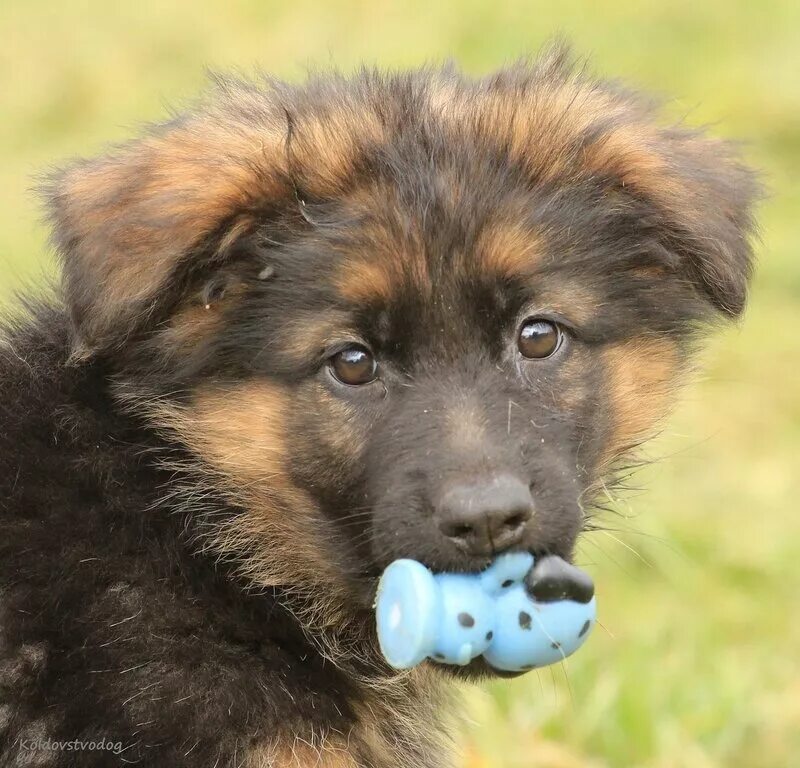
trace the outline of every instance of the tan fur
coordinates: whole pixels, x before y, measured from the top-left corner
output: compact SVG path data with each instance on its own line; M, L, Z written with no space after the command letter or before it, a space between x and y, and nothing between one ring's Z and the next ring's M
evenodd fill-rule
M277 384L264 382L243 382L225 387L207 387L195 393L188 407L159 412L160 426L166 426L203 462L218 475L218 479L232 499L248 508L248 514L237 518L231 528L216 535L214 544L223 551L239 552L245 542L252 542L266 553L280 551L283 558L271 558L270 566L261 568L251 563L255 570L252 575L261 585L292 584L297 578L299 569L316 569L319 580L336 579L328 554L316 550L313 543L304 533L315 521L316 505L307 493L293 484L288 475L284 436L291 403L287 392Z
M320 358L321 352L329 345L339 341L358 341L358 335L353 329L350 317L344 311L328 308L323 311L299 311L293 319L285 321L279 330L277 344L283 354L287 355L292 362L298 365L306 365Z
M188 471L195 479L188 485L175 480L170 493L186 512L200 520L206 515L206 497L219 491L243 510L243 514L221 520L211 517L202 527L200 547L234 563L243 577L255 587L282 586L293 595L293 611L321 653L335 663L363 649L363 627L354 615L349 592L336 563L336 533L319 513L313 498L292 483L287 471L284 436L290 412L286 391L276 383L250 382L200 388L188 404L178 405L150 397L124 384L117 385L116 396L124 406L144 416L157 429L184 444L192 454L188 461L165 460L165 467L181 475ZM307 535L308 528L327 529L327 534L311 538Z
M61 225L80 246L75 249L73 268L93 277L91 283L97 287L91 322L83 328L83 336L91 343L93 334L112 321L115 314L123 313L154 295L164 284L180 256L217 227L220 222L246 210L259 200L279 195L280 182L272 176L254 173L253 166L262 157L267 144L272 155L278 151L281 133L237 130L236 126L225 126L206 120L201 127L191 124L162 136L150 136L135 143L127 152L89 167L79 167L65 176L59 196ZM170 227L157 225L168 220Z
M577 413L591 395L591 385L583 374L586 367L592 364L592 356L584 349L573 347L570 354L565 358L561 364L562 369L560 383L553 395L556 406L566 412Z
M599 298L592 289L578 282L566 279L559 282L550 281L546 283L542 281L537 282L535 311L546 314L550 311L562 316L567 320L579 326L587 326L593 321L599 311Z
M364 147L383 143L385 139L383 127L374 107L365 109L363 104L352 102L349 94L342 94L342 103L326 110L324 114L305 119L303 115L298 116L297 125L291 136L291 160L306 182L303 187L318 196L340 193L346 188L346 180L352 176L355 162Z
M194 393L189 418L173 424L184 442L212 465L239 483L254 484L268 480L271 487L285 491L297 492L286 478L285 453L283 437L287 412L291 406L288 394L275 382L246 382L224 387L208 387Z
M178 311L170 320L166 327L157 332L161 348L171 351L190 348L203 339L211 336L222 328L222 314L219 306L207 307L198 302L194 301Z
M329 390L318 382L314 382L311 386L311 395L326 415L319 427L319 435L322 440L331 450L333 454L340 457L346 462L353 462L361 456L365 448L368 435L366 425L357 417L357 413L353 405L331 394Z
M351 244L342 254L345 258L333 282L342 297L359 305L375 301L387 301L405 286L428 296L433 289L428 256L418 222L412 222L410 229L395 219L395 211L403 208L394 186L375 182L352 191L347 198L347 204L352 216L363 217L358 234L358 241Z
M379 262L366 258L364 259L352 259L345 263L336 278L336 287L342 297L354 303L365 304L371 301L378 300L389 302L398 279L397 270L389 268L391 263Z
M485 86L478 96L455 88L448 80L429 90L429 101L432 112L455 132L476 134L507 148L510 156L519 161L532 173L545 180L557 179L569 169L572 159L567 151L572 141L600 119L613 117L628 108L621 98L617 103L613 97L574 76L567 78L557 76L542 80L522 95L510 100L508 88L501 82ZM544 59L538 63L539 70L555 65L556 54L552 60Z
M298 124L290 155L287 151L287 118L273 105L260 124L246 123L229 111L233 98L239 115L247 92L238 92L219 99L205 114L192 115L185 124L135 141L111 157L71 168L58 180L58 191L54 198L56 228L72 253L69 273L81 273L84 281L96 287L96 295L84 297L79 320L82 344L89 349L98 343L107 327L157 295L181 257L225 221L232 222L221 244L223 249L252 224L251 210L295 192L286 182L293 162L301 161L305 190L319 197L340 190L350 175L361 143L380 139L380 124L375 114L344 109L325 115L308 116ZM265 112L263 100L258 111Z
M607 446L604 463L608 463L651 436L655 427L669 412L679 376L679 364L682 358L674 342L664 339L650 339L640 338L612 346L604 352L608 392L612 408L613 430Z
M516 221L501 221L491 225L482 232L475 247L475 252L483 267L489 274L505 277L514 277L531 275L545 250L542 235L531 231Z
M366 765L392 765L398 768L419 768L419 761L414 752L424 754L432 766L451 766L454 747L449 735L450 719L454 718L457 707L453 687L431 665L427 664L404 673L400 673L372 691L370 695L354 703L358 723L353 735L367 748Z
M286 390L274 382L255 381L220 387L210 386L195 392L190 405L180 410L159 411L160 427L167 427L204 463L216 474L232 500L246 507L249 514L237 518L232 526L222 537L218 535L216 545L234 554L245 540L251 541L267 556L276 552L282 557L268 567L254 569L252 575L260 585L291 584L307 570L315 574L314 583L330 584L336 581L337 573L328 552L317 549L307 531L324 524L317 514L316 504L307 492L297 487L289 477L287 463L289 459L285 438L292 409L297 407ZM324 431L337 446L346 440L349 450L356 449L357 441L351 431L341 430ZM348 420L347 405L327 396L333 422Z

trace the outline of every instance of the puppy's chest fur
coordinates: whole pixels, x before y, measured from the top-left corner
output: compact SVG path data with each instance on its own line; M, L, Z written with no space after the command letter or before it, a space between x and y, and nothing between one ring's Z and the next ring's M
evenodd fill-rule
M249 595L223 565L193 551L188 521L169 510L170 473L151 468L160 449L151 437L118 415L107 399L103 370L65 368L66 340L59 311L42 309L35 323L3 343L0 394L5 405L0 441L0 765L113 765L125 760L155 766L394 766L442 766L438 683L420 672L399 679L372 673L357 662L326 662L299 627L278 591ZM112 749L45 749L52 742L96 743L103 739Z

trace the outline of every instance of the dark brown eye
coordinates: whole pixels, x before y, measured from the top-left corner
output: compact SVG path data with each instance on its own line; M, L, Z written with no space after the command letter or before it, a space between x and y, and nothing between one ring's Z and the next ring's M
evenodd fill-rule
M335 377L342 383L355 386L369 383L376 378L377 366L375 359L371 353L362 346L352 345L342 350L331 357L330 362L331 369Z
M558 325L548 320L531 318L524 322L519 332L518 343L519 350L525 358L534 359L540 359L550 357L559 347L562 340L562 334Z

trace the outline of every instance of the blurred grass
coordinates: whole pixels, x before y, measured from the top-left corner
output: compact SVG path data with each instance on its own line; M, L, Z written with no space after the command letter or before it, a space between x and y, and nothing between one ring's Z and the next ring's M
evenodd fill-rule
M800 531L800 231L798 227L800 152L800 5L792 0L643 2L639 1L535 3L512 0L502 3L449 0L442 2L208 2L183 0L110 4L93 0L5 0L0 6L0 72L0 298L49 269L43 228L30 188L34 173L72 154L96 152L104 142L126 137L139 122L164 116L164 105L190 99L203 84L203 67L249 69L257 64L284 78L300 78L307 67L334 64L346 70L362 60L397 67L453 56L471 71L484 71L532 50L555 31L565 32L602 73L622 76L650 89L676 95L667 110L697 123L715 121L715 132L744 139L748 158L765 172L772 196L764 207L761 264L746 322L717 336L707 353L707 369L649 455L665 459L636 477L649 490L617 504L620 513L605 520L615 532L587 537L580 557L598 581L602 625L584 651L564 667L466 692L468 717L462 741L465 768L592 768L627 766L654 768L783 768L800 764Z

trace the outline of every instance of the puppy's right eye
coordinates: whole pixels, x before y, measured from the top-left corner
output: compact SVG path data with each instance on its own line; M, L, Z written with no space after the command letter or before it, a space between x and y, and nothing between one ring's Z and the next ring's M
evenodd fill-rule
M353 386L363 385L375 380L377 373L377 364L371 352L362 346L358 345L351 345L333 355L330 359L329 363L331 371L335 378L342 383Z

